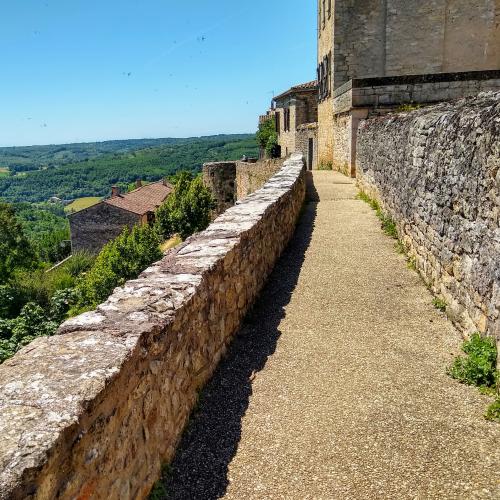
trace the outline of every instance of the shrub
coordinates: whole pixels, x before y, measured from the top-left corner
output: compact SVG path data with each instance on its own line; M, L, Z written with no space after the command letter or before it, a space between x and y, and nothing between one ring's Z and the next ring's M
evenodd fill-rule
M278 136L276 130L276 122L274 116L263 122L259 124L259 128L256 134L257 140L261 148L265 150L267 155L271 158L275 158L280 156L280 148L278 144Z
M497 398L488 408L485 414L485 418L488 420L498 422L500 423L500 397L497 397Z
M199 176L195 178L188 172L182 172L177 178L174 191L156 213L156 218L159 231L164 239L167 239L178 233L183 240L194 233L202 230L206 228L210 222L211 214L214 204L210 190L204 186L202 179Z
M115 287L119 286L129 279L135 278L150 264L161 258L162 254L160 248L161 238L156 227L147 226L136 226L130 231L127 227L117 238L105 245L97 257L90 271L80 278L76 287L77 307L71 312L76 313L94 308L108 297Z
M490 387L494 387L496 383L497 373L496 369L497 351L494 339L490 337L483 337L478 333L474 333L469 341L464 342L462 349L468 357L458 356L448 370L449 375L453 378L458 380L462 383L470 385Z

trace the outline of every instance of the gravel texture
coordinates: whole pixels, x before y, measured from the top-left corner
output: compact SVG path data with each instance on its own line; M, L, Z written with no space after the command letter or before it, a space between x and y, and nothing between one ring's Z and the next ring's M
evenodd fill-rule
M294 239L280 260L260 298L215 375L202 394L198 408L182 440L165 486L170 499L395 499L500 498L500 425L485 421L482 416L490 399L448 377L444 371L460 348L461 337L447 319L432 306L432 297L415 273L407 268L404 257L394 251L394 241L384 235L374 214L366 204L355 199L356 189L351 180L337 173L318 171Z

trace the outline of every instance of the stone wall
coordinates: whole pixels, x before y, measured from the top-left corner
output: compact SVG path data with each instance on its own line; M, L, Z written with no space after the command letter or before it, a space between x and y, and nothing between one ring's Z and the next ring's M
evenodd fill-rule
M24 498L143 499L159 476L161 464L170 461L200 389L209 378L248 309L252 305L277 259L292 235L305 195L305 179L302 156L294 155L264 187L224 213L206 230L190 238L134 280L115 290L112 296L95 311L77 317L63 324L57 336L35 340L0 367L0 499L18 499Z
M228 208L234 205L235 199L234 195L235 193L236 164L237 162L232 161L222 162L205 163L203 166L203 182L211 191L216 204L216 213L221 214Z
M139 215L126 211L105 203L99 203L95 205L70 215L69 218L71 234L72 252L84 251L88 251L92 253L98 253L104 245L121 234L125 227L133 228L137 224L141 223L141 218Z
M335 0L334 38L334 89L352 79L357 78L498 69L498 55L500 51L500 0Z
M335 115L332 131L333 139L333 168L336 170L341 172L346 175L350 175L351 171L351 154L352 118L349 113L344 113L342 114Z
M333 141L331 132L333 125L333 99L331 96L318 103L318 122L317 165L332 165L332 160ZM318 53L317 57L318 66L329 53L333 54L334 18L334 12L337 2L332 2L332 11L329 17L326 11L324 18L325 22L323 24L323 19L318 19ZM319 4L323 0L319 0Z
M353 108L373 108L377 110L413 103L433 103L473 96L483 91L495 91L500 89L500 70L457 73L448 73L393 77L361 79L351 80L339 88L334 93L334 107L335 113L347 112Z
M477 329L500 338L500 132L500 93L489 92L475 97L429 107L408 113L388 115L363 121L359 128L357 144L357 174L360 187L371 196L379 200L385 209L396 221L400 235L425 280L448 304L447 312L452 320L467 333Z
M238 161L236 165L235 196L235 200L241 200L250 194L258 190L275 174L281 169L284 161L284 159L270 159L266 160L262 160L255 163Z
M296 143L296 152L303 152L306 162L306 166L309 171L317 167L318 159L318 124L317 123L309 123L301 125L297 128ZM312 151L309 150L312 140ZM312 162L309 161L312 157Z

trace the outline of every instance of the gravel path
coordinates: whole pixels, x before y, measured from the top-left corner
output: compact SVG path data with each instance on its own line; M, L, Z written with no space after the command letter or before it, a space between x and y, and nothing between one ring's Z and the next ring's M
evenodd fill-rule
M415 272L407 269L404 258L394 251L394 242L382 233L377 219L367 205L355 199L356 190L351 180L335 172L314 172L314 184L319 202L309 202L291 245L280 260L253 312L249 315L229 353L201 397L200 404L181 443L166 487L171 499L395 499L500 498L500 426L481 418L489 401L475 389L458 384L444 374L461 342L460 335L432 305L432 298Z

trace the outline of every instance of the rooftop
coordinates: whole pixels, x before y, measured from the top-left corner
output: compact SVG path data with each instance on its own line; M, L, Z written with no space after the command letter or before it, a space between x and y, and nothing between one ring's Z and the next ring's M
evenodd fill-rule
M275 97L274 96L274 100L282 98L290 94L292 94L296 92L311 91L315 91L317 90L318 82L316 80L304 83L293 86L289 89L281 94Z
M104 201L104 203L141 215L154 211L161 205L173 190L173 186L163 181L159 181L146 185L142 186L126 194L119 194Z

